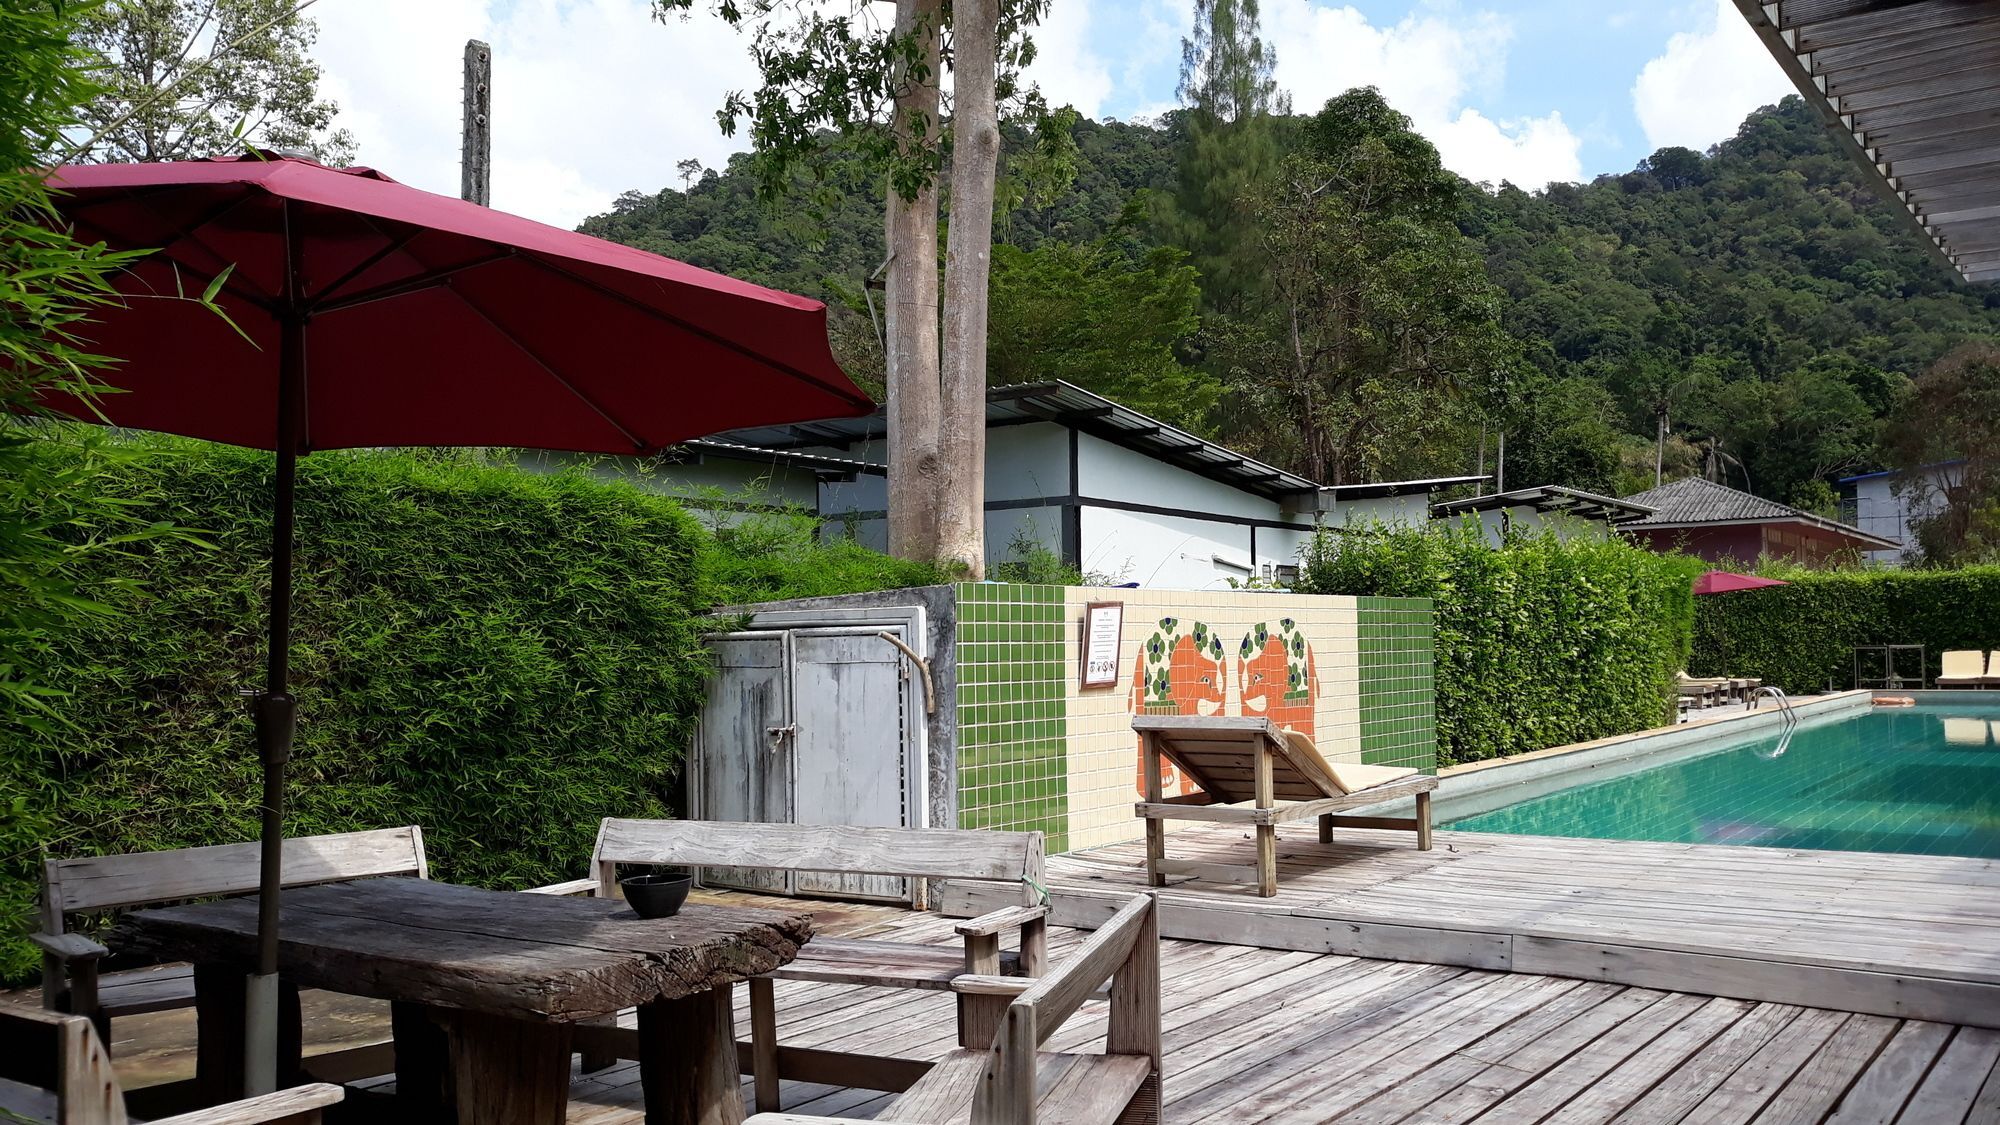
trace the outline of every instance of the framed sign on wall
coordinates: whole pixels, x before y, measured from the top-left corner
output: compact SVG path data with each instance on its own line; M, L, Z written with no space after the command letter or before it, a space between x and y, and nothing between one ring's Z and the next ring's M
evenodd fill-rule
M1123 604L1118 602L1095 602L1087 604L1083 627L1081 671L1081 688L1116 686L1120 657Z

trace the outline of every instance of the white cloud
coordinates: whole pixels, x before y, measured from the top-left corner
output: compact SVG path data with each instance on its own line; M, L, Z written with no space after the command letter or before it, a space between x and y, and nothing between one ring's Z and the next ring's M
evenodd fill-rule
M644 0L324 0L310 10L322 30L316 54L324 69L324 92L341 103L341 124L356 134L359 160L420 188L457 195L462 53L467 38L485 39L494 50L492 195L495 207L564 227L607 208L619 193L632 188L649 192L678 181L673 165L689 156L718 167L741 145L721 135L714 116L727 91L751 86L757 78L742 36L707 14L661 24L651 20Z
M1664 53L1644 65L1631 90L1635 113L1652 149L1676 145L1700 150L1734 135L1746 115L1795 91L1792 86L1730 0L1716 0L1711 7L1693 14L1699 26L1670 36Z
M1098 117L1113 85L1107 64L1088 48L1092 27L1092 5L1079 0L1052 3L1049 12L1030 34L1036 48L1036 59L1027 72L1027 78L1037 84L1051 106L1073 105L1086 119Z
M1411 13L1393 25L1378 28L1354 7L1335 7L1306 0L1276 0L1264 8L1263 28L1278 55L1276 77L1280 87L1292 93L1295 112L1314 113L1328 98L1355 87L1373 85L1436 146L1446 166L1476 182L1507 180L1528 189L1581 178L1580 140L1556 111L1540 117L1495 119L1466 104L1472 97L1496 94L1504 80L1507 52L1513 33L1508 21L1496 13L1436 5Z

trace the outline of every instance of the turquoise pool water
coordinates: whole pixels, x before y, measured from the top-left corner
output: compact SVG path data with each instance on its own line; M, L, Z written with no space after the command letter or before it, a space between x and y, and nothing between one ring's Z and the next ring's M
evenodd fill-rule
M1780 755L1776 735L1555 793L1450 823L1452 829L1521 834L2000 858L2000 698L1991 706L1946 705L1874 710L1863 715L1802 724Z

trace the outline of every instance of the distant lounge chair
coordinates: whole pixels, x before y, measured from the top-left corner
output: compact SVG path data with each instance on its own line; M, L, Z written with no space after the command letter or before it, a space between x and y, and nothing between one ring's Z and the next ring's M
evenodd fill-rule
M1732 690L1732 681L1728 678L1695 678L1683 671L1677 673L1677 689L1680 696L1693 699L1705 706L1719 699L1726 700Z
M1148 882L1161 887L1167 874L1180 873L1241 883L1248 869L1166 859L1164 820L1173 819L1254 826L1257 848L1253 879L1261 898L1276 895L1275 826L1279 823L1318 817L1321 841L1330 841L1333 826L1414 830L1420 851L1431 848L1430 795L1438 780L1414 769L1327 762L1303 733L1282 730L1265 717L1137 716L1131 725L1141 736L1147 792L1134 811L1146 821ZM1337 811L1375 804L1406 796L1415 796L1414 818L1336 817ZM1170 761L1203 790L1193 795L1163 796L1159 779L1162 757Z
M1988 652L1986 674L1980 677L1979 682L1982 687L1989 687L2000 686L2000 648Z
M1940 673L1933 682L1938 687L1981 687L1990 684L2000 684L2000 667L1990 666L1980 650L1948 650L1943 653Z

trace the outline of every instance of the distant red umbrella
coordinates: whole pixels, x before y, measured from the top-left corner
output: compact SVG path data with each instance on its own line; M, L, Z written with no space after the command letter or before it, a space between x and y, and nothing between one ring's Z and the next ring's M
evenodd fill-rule
M252 1053L264 1048L274 1011L284 772L293 736L296 704L288 689L296 457L317 450L356 447L474 445L640 455L723 429L867 414L874 405L840 370L829 352L822 303L756 286L662 257L402 185L368 168L330 169L308 160L261 154L204 161L62 168L51 177L61 211L82 238L152 253L134 265L119 287L130 299L79 330L88 349L120 361L99 376L119 391L89 405L54 396L44 403L81 418L276 451L276 485L269 652L265 687L253 703L264 770L259 975L252 990ZM191 301L152 299L205 291L219 280L217 300L234 325ZM268 1058L252 1054L249 1079L268 1089Z
M1711 570L1703 574L1694 581L1693 594L1700 595L1727 593L1772 586L1787 585L1784 581L1718 570Z

